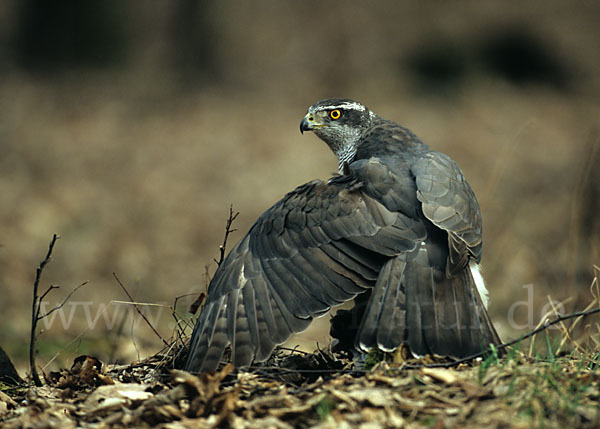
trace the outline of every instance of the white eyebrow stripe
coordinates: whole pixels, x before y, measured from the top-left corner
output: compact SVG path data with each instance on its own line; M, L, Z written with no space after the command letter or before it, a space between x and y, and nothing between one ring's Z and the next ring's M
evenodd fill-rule
M334 109L347 109L352 110L365 111L366 107L358 103L349 103L347 104L343 104L332 106L324 106L316 108L315 111L318 111Z

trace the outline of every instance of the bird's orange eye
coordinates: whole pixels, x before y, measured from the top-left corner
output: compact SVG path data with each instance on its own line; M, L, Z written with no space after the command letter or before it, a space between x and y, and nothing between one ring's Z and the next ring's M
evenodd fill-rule
M330 117L334 120L340 119L341 113L339 109L335 109L330 112Z

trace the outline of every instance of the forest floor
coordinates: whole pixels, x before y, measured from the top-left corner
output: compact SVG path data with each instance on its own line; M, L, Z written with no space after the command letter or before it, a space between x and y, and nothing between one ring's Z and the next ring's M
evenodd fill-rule
M172 368L181 362L183 346L172 347L146 360L128 365L106 365L90 355L77 358L71 368L45 374L43 387L0 385L0 425L4 428L80 427L247 428L283 428L306 427L326 428L469 427L600 427L600 353L594 336L589 336L586 342L552 338L543 330L537 341L543 343L546 352L525 351L525 342L512 346L501 359L494 353L469 363L457 364L431 359L395 362L392 355L367 370L354 370L351 361L343 356L320 350L310 353L281 348L263 365L238 372L229 363L215 373L195 375Z

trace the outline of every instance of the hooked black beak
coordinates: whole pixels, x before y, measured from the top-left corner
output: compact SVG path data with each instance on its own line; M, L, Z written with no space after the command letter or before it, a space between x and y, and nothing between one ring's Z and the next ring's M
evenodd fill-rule
M300 124L300 132L303 134L304 131L310 131L314 129L314 124L311 119L313 118L308 115L306 115L302 120Z

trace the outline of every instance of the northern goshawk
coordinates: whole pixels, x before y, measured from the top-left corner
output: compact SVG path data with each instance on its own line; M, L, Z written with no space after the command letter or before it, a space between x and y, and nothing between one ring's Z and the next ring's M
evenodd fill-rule
M295 333L305 330L314 318L325 314L331 307L353 299L362 302L358 324L346 327L355 337L354 344L360 351L377 347L388 352L405 343L414 356L431 354L461 358L501 342L486 312L487 294L478 270L482 248L482 223L480 209L475 196L457 164L445 154L432 151L410 130L375 114L362 104L348 99L329 99L314 103L301 121L300 131L312 131L328 145L338 158L339 174L324 182L315 180L296 188L263 214L219 266L209 286L205 304L196 322L185 370L201 372L216 370L227 346L231 344L231 359L235 366L242 367L268 359L274 348Z

